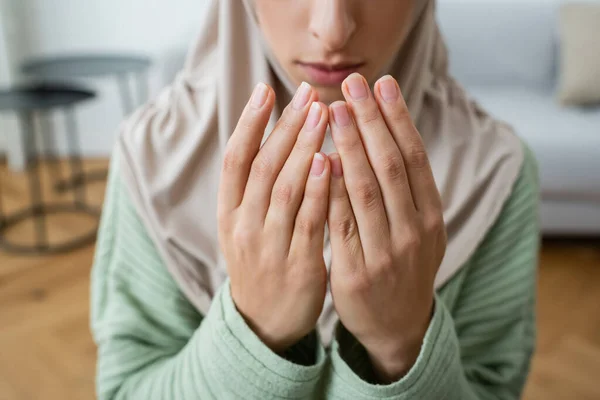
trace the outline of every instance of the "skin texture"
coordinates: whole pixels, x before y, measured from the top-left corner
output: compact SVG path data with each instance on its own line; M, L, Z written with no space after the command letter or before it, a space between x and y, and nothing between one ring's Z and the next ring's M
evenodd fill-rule
M367 83L387 64L403 41L403 30L398 21L407 20L411 3L394 0L376 0L378 7L372 7L371 2L347 0L255 0L262 27L277 57L289 74L299 81L304 78L294 68L294 57L314 59L350 54L367 61L366 77L357 73L350 76L337 88L312 87L304 82L283 113L274 131L262 148L260 143L275 102L274 90L261 83L257 86L228 144L224 159L218 206L219 240L227 262L233 300L250 327L272 351L282 352L313 330L322 309L327 286L327 271L322 254L325 222L329 226L332 250L330 281L335 307L342 324L367 350L375 372L381 383L394 382L406 374L415 362L430 321L434 298L434 279L445 252L446 236L441 202L424 146L395 79L387 75L376 82L372 93ZM338 153L326 156L318 153L328 125ZM295 44L306 40L306 48L285 45L278 41L287 34ZM329 106L315 101L341 98ZM384 43L380 49L369 43Z
M331 86L317 86L296 62L322 63L335 64L341 62L366 63L356 71L360 73L371 83L381 76L382 71L401 47L405 39L407 29L411 21L414 2L403 0L254 0L255 9L261 29L275 57L291 79L298 86L303 80L311 84L319 94L320 100L328 104L343 98L339 84Z

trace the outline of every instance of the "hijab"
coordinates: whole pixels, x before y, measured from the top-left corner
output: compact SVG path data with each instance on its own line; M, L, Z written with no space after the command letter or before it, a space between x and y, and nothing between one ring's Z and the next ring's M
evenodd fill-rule
M138 214L170 273L182 292L201 314L208 313L212 298L227 279L227 268L218 241L216 212L219 181L224 148L255 85L262 81L274 87L278 98L289 99L296 88L272 54L261 32L250 0L209 0L198 39L191 49L184 67L170 86L128 118L121 126L117 147L122 178ZM398 80L412 116L425 144L442 202L448 240L446 253L436 277L435 286L438 290L465 265L497 218L518 176L523 159L522 143L508 126L493 119L480 109L448 74L447 50L435 21L435 0L415 0L417 5L405 43L383 73L389 73ZM330 342L337 318L329 291L317 327L325 345ZM264 137L269 135L281 113L281 108L276 106ZM332 261L327 231L323 256L328 267ZM335 150L328 134L322 149L326 152Z

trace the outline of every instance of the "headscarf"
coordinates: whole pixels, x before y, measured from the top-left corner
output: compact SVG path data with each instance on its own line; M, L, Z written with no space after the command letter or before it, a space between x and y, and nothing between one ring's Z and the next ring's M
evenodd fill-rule
M227 278L227 268L219 246L216 212L220 173L225 146L255 85L262 81L275 88L278 98L290 98L295 86L271 53L259 28L252 4L247 0L209 0L199 38L190 51L184 68L171 85L152 101L138 110L122 124L117 146L123 179L138 213L169 271L185 296L204 315L208 312L212 298ZM412 116L425 144L438 189L441 195L448 239L446 253L436 277L435 286L438 290L469 260L497 218L518 176L523 159L522 143L509 127L493 119L480 109L448 74L447 51L436 23L434 0L416 0L415 12L403 46L385 71L398 80ZM322 343L330 343L337 318L329 291L318 326ZM275 108L264 138L269 135L280 115L281 107ZM324 256L328 268L331 261L331 251L326 233ZM328 153L335 148L328 134L322 149Z

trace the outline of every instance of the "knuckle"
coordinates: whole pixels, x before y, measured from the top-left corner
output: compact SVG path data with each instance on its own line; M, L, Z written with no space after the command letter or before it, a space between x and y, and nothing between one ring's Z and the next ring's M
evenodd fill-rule
M419 145L413 145L407 150L406 160L408 165L413 168L418 169L422 169L427 167L429 163L428 156L423 146Z
M343 202L348 201L348 194L346 186L344 180L339 180L338 182L334 182L329 192L329 196L331 200L338 202L338 204L343 204Z
M329 227L333 234L342 238L343 242L348 242L351 238L355 236L357 232L357 227L356 223L353 218L351 218L349 214L347 216L333 223Z
M318 223L314 220L309 218L303 217L298 217L295 224L295 230L301 235L310 237L315 236L318 230Z
M252 175L254 179L261 182L268 181L272 176L274 172L274 167L272 162L267 156L263 155L258 155L260 156L256 157L252 164Z
M279 120L278 125L278 129L282 131L287 132L298 131L297 123L293 120L289 114L290 113L287 113Z
M445 231L445 225L443 217L441 214L436 213L435 215L426 219L425 224L425 230L430 234L437 234L443 231Z
M365 207L370 210L377 206L380 194L378 185L372 180L368 180L358 184L356 188L356 195L359 202Z
M313 141L310 140L302 135L300 135L296 141L294 146L296 150L302 154L310 152L312 153L312 150L314 146Z
M378 108L374 106L368 106L370 107L363 108L360 112L358 118L360 122L364 125L369 125L378 121L381 117L381 116L380 112Z
M348 197L345 187L340 187L342 188L336 188L335 190L331 190L329 194L330 199L333 201L346 201L347 195Z
M383 252L383 251L376 255L376 258L373 266L376 271L385 271L390 270L393 266L393 258L390 252Z
M291 102L286 106L284 107L280 117L277 123L277 125L278 125L292 118L295 111L292 106Z
M403 106L391 113L390 114L389 116L393 122L398 123L408 123L413 124L411 115L407 107Z
M427 235L433 238L437 239L439 245L444 248L447 246L447 232L443 214L442 212L437 212L432 216L425 219L424 224L424 228Z
M288 206L292 202L293 194L293 189L291 185L287 184L277 184L273 191L273 200L276 205L283 206Z
M386 177L395 180L402 178L405 176L404 164L402 158L397 154L390 153L381 157L381 165Z
M235 172L241 170L245 161L244 152L238 151L236 147L232 145L229 145L225 152L223 160L223 172Z
M360 150L362 146L362 142L360 138L357 133L352 132L352 128L344 128L345 130L341 135L337 135L335 141L336 146L343 150L345 152L350 154L355 153Z
M361 294L368 294L371 290L371 283L369 279L363 274L353 274L346 282L347 289L350 293Z
M239 226L234 229L233 236L234 244L237 246L247 246L252 244L256 239L257 235L255 231L249 227L243 226Z
M238 129L245 131L251 130L254 126L254 119L247 115L240 119L238 125Z
M422 239L419 230L414 228L408 228L405 233L402 241L403 249L411 251L417 249L421 246Z
M251 109L247 109L240 119L238 123L238 129L245 131L252 130L256 129L258 122L259 122L258 113Z
M304 192L304 199L312 200L316 200L319 201L319 200L327 197L326 194L326 188L321 185L316 184L312 183L314 184L307 184L305 189Z

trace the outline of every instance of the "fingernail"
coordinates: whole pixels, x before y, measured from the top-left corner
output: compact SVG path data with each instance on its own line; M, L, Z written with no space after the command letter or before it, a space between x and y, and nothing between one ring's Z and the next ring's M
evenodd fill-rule
M312 164L310 173L314 176L320 176L323 174L325 167L325 161L324 156L320 153L315 153Z
M368 95L366 85L364 79L359 74L355 73L349 77L347 81L346 81L349 93L351 98L356 101L365 99Z
M310 108L310 110L306 120L306 128L308 129L312 129L316 128L319 123L321 119L321 112L322 112L320 104L317 102L313 102Z
M333 116L336 124L341 127L344 127L349 125L351 121L348 109L345 103L339 103L332 105Z
M268 87L263 83L259 83L255 88L253 92L252 97L251 103L254 108L261 108L266 102L268 95Z
M311 87L307 82L303 82L298 89L294 98L293 105L294 109L300 110L306 106L310 98L311 94Z
M343 170L341 160L339 154L335 153L329 155L329 156L331 163L331 172L334 177L338 177L338 178L343 176Z
M394 102L399 98L399 92L398 87L395 81L391 76L387 76L382 79L379 84L380 90L381 95L384 100L389 103Z

